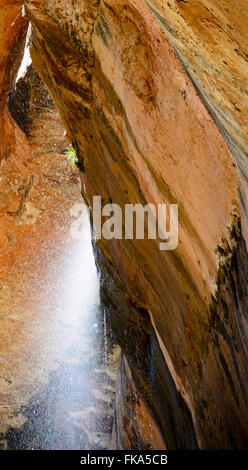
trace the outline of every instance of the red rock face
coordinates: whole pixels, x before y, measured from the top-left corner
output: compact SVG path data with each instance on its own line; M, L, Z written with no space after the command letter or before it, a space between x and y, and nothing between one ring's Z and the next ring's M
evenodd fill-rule
M1 437L0 446L8 444L3 437L9 428L20 429L27 421L22 411L30 402L33 395L37 393L48 380L48 376L53 368L52 364L57 345L51 346L47 356L41 353L42 338L49 338L49 324L52 332L56 329L50 318L56 318L55 309L50 317L52 301L61 281L62 265L68 261L65 254L68 250L73 252L73 242L69 233L71 223L70 210L74 203L81 203L79 172L73 172L65 155L61 154L69 144L58 112L54 108L48 109L43 101L42 113L35 108L30 121L29 138L23 133L6 109L1 121L3 158L1 162L0 197L0 326L1 333L0 348L1 359L0 372L0 431ZM44 87L32 71L30 81L38 81L36 87L45 95ZM51 272L51 258L53 267L57 270L56 282ZM50 297L47 317L45 306ZM36 90L35 97L37 103L38 94ZM36 107L31 98L30 104ZM48 340L46 344L49 350Z
M21 59L21 48L23 48L23 40L25 40L25 31L27 28L27 20L23 18L22 12L21 10L23 2L16 0L7 2L3 0L0 1L1 14L0 32L1 42L0 79L1 98L10 90L19 64ZM1 100L1 106L5 103Z
M112 322L139 390L146 390L146 404L158 425L168 448L193 448L197 444L203 448L217 448L246 447L248 437L248 423L245 416L247 361L246 343L247 291L247 252L240 230L238 182L235 158L231 153L222 134L212 116L219 105L217 98L220 82L216 82L215 95L209 103L193 83L175 54L162 27L169 5L164 8L164 2L152 2L153 10L142 0L107 0L96 2L28 2L27 10L34 29L32 58L57 103L83 163L82 183L85 197L92 206L92 195L101 195L104 203L112 201L123 207L125 203L179 203L179 246L175 251L166 253L159 251L158 241L100 240L96 251L102 275L102 295L111 312ZM149 338L153 338L162 355L155 366L156 395L149 394L149 368L145 358L151 344ZM192 34L200 35L199 22L202 14L194 5L194 15L186 17ZM205 85L210 96L215 83L212 75L209 88L202 79L206 70L198 59L196 71L201 87ZM159 401L167 404L178 425L171 419L165 426L166 414L162 407L156 407ZM168 373L176 389L165 392L169 379L159 382ZM146 324L150 324L151 334L139 341ZM187 5L179 4L177 11L186 12ZM215 24L211 14L206 13L211 24L212 29ZM131 328L127 341L124 329ZM153 364L152 353L148 352L149 361ZM205 33L200 41L209 40ZM187 438L185 428L191 429ZM138 346L139 358L134 354ZM180 399L182 412L178 413Z
M8 156L1 161L0 196L0 359L0 449L11 449L83 449L105 448L110 444L113 421L113 402L115 394L115 378L119 355L118 348L108 347L101 337L101 319L98 315L98 284L90 241L75 240L71 235L70 229L74 220L71 209L82 205L81 187L78 169L69 163L65 150L70 146L59 114L37 73L31 65L12 91L9 101L11 115L25 131L25 135L10 117L4 130L11 136ZM92 374L89 379L89 369Z
M18 132L8 114L6 107L8 96L21 60L27 28L27 20L23 18L21 10L23 1L10 1L12 2L1 1L0 4L1 13L0 24L0 118L0 160L7 157L14 139L18 138Z
M247 234L247 178L248 174L247 157L248 151L247 126L248 92L246 79L248 71L248 53L247 44L244 40L248 22L247 6L245 0L237 4L224 0L218 5L215 1L195 0L188 2L176 1L168 2L164 0L148 0L147 3L163 31L170 41L185 69L191 78L200 96L223 135L237 162L238 169L240 173L241 209L241 219L243 232L247 245L248 241Z
M1 164L1 173L3 178L4 169L2 169L5 163L4 161L14 159L17 165L22 166L23 162L30 150L26 137L21 131L9 114L7 106L8 96L14 81L22 56L27 28L27 20L23 18L21 11L22 1L17 1L7 2L1 1L0 6L1 10L0 27L0 91L1 95L0 104L0 161L3 160ZM1 243L2 249L5 249L7 240L5 234L9 226L9 217L6 211L7 205L10 212L18 209L19 200L14 191L10 188L2 188L1 197ZM14 180L14 173L12 177Z
M248 143L247 134L247 84L246 78L248 70L248 53L247 44L244 39L248 21L247 3L243 0L236 4L227 0L223 0L217 3L213 0L193 0L189 2L177 1L168 2L164 0L148 0L148 4L161 27L177 51L188 72L196 83L212 111L218 124L225 130L225 135L244 173L247 174L247 147Z
M219 30L220 38L225 37L225 53L241 39L234 32L242 18L224 12L224 4L213 12L207 11L208 32L199 26L205 17L205 2L193 2L193 9L173 1L173 8L161 1L121 0L89 1L83 0L79 2L52 0L37 2L28 0L27 13L33 25L33 62L49 89L80 157L83 194L91 207L93 195L101 195L104 204L111 201L123 207L128 203L179 204L179 246L174 252L160 252L158 240L100 240L95 249L97 262L102 274L102 299L109 309L112 324L126 359L121 371L127 385L123 393L123 400L143 394L139 406L132 406L133 425L122 401L119 407L120 435L114 445L129 448L133 446L179 448L247 448L248 424L246 415L248 362L247 353L247 252L240 226L239 213L242 213L243 234L247 235L246 210L246 182L244 158L244 141L227 112L223 114L220 104L226 111L240 84L230 79L242 70L240 54L235 62L236 72L222 64L218 76L211 72L221 41L213 40L210 31ZM4 143L13 138L13 124L4 118ZM235 107L231 114L244 133L244 122L237 118L239 112ZM147 423L154 427L154 440L148 444ZM190 31L189 45L194 39L193 50L185 44L184 35ZM192 50L198 51L198 46L202 57L194 58ZM236 158L242 172L237 173ZM15 130L17 141L21 134Z

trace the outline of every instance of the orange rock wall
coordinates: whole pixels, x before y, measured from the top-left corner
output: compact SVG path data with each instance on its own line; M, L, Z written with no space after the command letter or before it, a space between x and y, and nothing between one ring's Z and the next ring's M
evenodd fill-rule
M104 203L112 201L123 207L125 203L179 203L179 246L174 252L160 252L158 241L101 240L95 248L98 265L102 273L102 297L110 312L114 330L123 350L138 393L146 391L144 401L148 419L157 423L159 440L169 448L245 448L248 440L248 422L246 416L248 363L247 358L247 251L240 228L239 213L243 212L242 229L246 235L245 204L246 184L244 167L245 139L245 117L239 103L238 87L242 88L246 67L245 51L237 55L233 67L219 64L221 54L233 56L230 46L241 44L243 15L225 13L225 1L215 7L209 2L191 2L191 11L187 2L172 2L174 10L162 1L125 0L79 1L49 0L37 2L28 0L27 13L33 25L33 62L49 89L80 157L83 194L91 207L93 195L101 195ZM200 27L206 10L208 33ZM219 80L212 70L214 60L218 62ZM171 29L179 31L175 41L171 41ZM143 429L143 444L147 442L147 430ZM125 432L121 443L125 446ZM211 40L216 30L216 41ZM231 98L235 103L231 109ZM7 83L11 85L10 74Z
M154 2L153 8L142 0L66 1L47 1L37 3L29 0L27 7L28 15L33 25L33 61L49 88L60 110L81 160L83 194L91 207L93 195L101 195L104 203L112 201L123 207L125 203L179 203L179 247L173 252L160 252L158 241L100 240L96 249L98 264L102 273L102 295L112 312L111 316L124 351L138 385L139 365L133 358L138 338L129 339L127 348L123 339L122 321L128 325L135 316L135 311L144 312L144 321L149 322L163 354L163 360L191 417L178 417L180 432L172 422L167 440L172 448L189 447L194 444L176 438L182 432L184 420L193 422L195 437L199 446L210 448L245 446L248 438L248 423L245 416L247 364L246 341L247 288L246 283L247 255L239 224L239 175L235 158L210 110L211 102L207 103L180 62L161 26L162 12L171 23L163 2ZM188 28L197 36L201 9L190 18ZM167 397L170 408L176 413L179 398L172 390ZM202 87L206 86L200 79L207 70L199 61L196 73ZM156 400L148 395L147 403L156 416ZM211 85L217 95L220 84L211 76ZM187 4L178 3L178 9L186 11ZM234 86L232 81L222 96L230 95L229 88ZM213 17L206 12L207 17L215 29ZM212 96L215 107L219 108L218 100ZM159 424L166 439L163 421ZM165 383L160 391L163 400ZM110 280L115 277L116 289ZM234 65L239 68L240 57ZM211 41L205 36L200 41ZM208 94L213 94L209 85ZM226 75L222 79L229 83Z

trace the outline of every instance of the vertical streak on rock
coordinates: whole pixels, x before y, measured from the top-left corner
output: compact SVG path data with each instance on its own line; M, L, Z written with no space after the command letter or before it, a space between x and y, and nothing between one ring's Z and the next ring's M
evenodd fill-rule
M0 5L1 10L0 25L0 162L3 158L7 158L11 150L11 146L15 144L16 134L18 131L15 125L9 115L6 107L9 93L13 84L14 79L21 61L24 47L27 28L27 21L22 17L21 7L23 2L18 0L10 2L6 2L1 0Z
M239 175L241 198L241 221L244 236L248 247L247 220L248 209L247 196L248 159L247 118L248 92L246 84L246 78L248 70L248 55L243 42L243 30L246 26L248 21L246 4L241 2L238 8L228 2L223 2L222 8L216 8L215 2L191 2L189 7L177 5L172 8L172 4L163 0L145 0L170 42L190 79L194 85L199 95L222 134L237 162ZM185 34L187 34L188 41L183 40ZM228 22L231 18L233 25Z
M109 308L111 321L131 372L136 388L149 409L168 448L196 448L195 431L192 416L203 448L244 448L248 441L248 423L246 415L247 391L247 253L239 223L238 182L234 157L166 38L152 12L143 0L106 0L99 2L63 0L37 2L29 0L27 10L34 29L32 54L34 62L60 110L81 160L83 194L91 207L93 195L101 195L103 204L113 201L123 208L125 203L179 203L179 245L176 252L160 252L158 241L113 240L109 242L103 239L95 247L96 258L102 277L102 299ZM177 376L183 385L184 395L192 397L191 415L171 376L168 357L173 365L174 380ZM160 348L153 328L159 333ZM161 354L164 344L168 353ZM155 323L152 327L148 312Z

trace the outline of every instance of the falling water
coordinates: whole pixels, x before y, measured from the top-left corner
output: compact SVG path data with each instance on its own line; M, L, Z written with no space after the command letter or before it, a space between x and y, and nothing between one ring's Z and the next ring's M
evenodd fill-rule
M108 364L108 342L107 325L107 321L106 308L104 308L103 311L103 343L104 355L105 363Z
M47 92L29 66L27 75L23 77L30 57L26 52L18 76L19 90L23 79L31 80L31 87L40 94L38 101L43 99L42 113L34 113L32 117L32 132L27 137L30 150L21 164L13 165L13 158L4 160L1 169L0 196L5 203L7 224L6 246L0 252L0 329L6 333L1 336L0 349L0 445L4 449L105 449L109 447L112 433L116 374L119 352L116 348L108 348L108 332L105 311L102 316L99 298L99 284L90 237L90 223L86 214L83 223L85 236L79 240L72 238L70 230L73 221L72 210L74 205L83 203L78 171L70 166L64 151L70 145L58 112L47 98ZM21 209L10 219L8 201L11 208L15 205ZM12 108L15 104L16 94L12 101Z

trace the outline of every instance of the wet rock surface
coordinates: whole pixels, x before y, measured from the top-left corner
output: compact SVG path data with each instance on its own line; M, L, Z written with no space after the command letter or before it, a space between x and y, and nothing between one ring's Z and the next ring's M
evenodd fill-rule
M189 32L196 35L194 51L203 30L195 28L201 13L190 14L196 9L196 3L173 2L173 17L168 17L169 26L165 28L169 3L134 0L106 0L99 2L80 1L74 9L74 2L42 2L38 5L30 0L27 4L27 14L33 25L32 57L60 110L72 140L75 144L84 170L81 177L84 196L91 207L93 194L101 194L104 204L111 201L123 207L125 203L179 203L179 245L175 252L161 253L158 241L101 240L95 250L102 277L101 286L103 299L112 305L111 321L129 366L121 370L126 381L129 376L129 390L139 388L140 370L146 370L143 391L147 385L147 416L153 416L164 444L170 448L229 448L246 446L248 433L243 397L247 395L246 327L240 328L239 317L246 318L246 298L245 275L239 285L233 281L233 276L246 271L246 247L243 239L246 235L245 198L240 206L241 178L243 195L246 194L245 181L237 168L237 153L242 153L243 147L238 136L220 115L220 101L236 93L238 84L228 79L222 65L220 73L227 84L222 95L218 95L221 84L212 73L208 84L203 75L211 72L212 62L221 40L216 41L211 58L204 56L208 66L204 66L198 57L194 61L197 84L177 50L193 61L193 54L187 54L191 41L180 47L183 39L179 32L176 53L168 39L167 31L174 20L179 24L187 21ZM150 349L144 358L143 344L137 340L147 326L152 329L149 334L160 348L161 356L155 360ZM237 332L235 338L223 332L223 320L219 321L219 331L215 333L216 323L212 321L213 298L228 324ZM221 37L234 48L240 33L233 37L235 27L228 12L229 24L234 28L230 36L228 27L221 26ZM238 260L234 270L234 264L220 287L219 274L230 258ZM225 8L223 4L212 14L205 10L213 29L216 25L213 15L219 15L223 21ZM231 237L232 228L239 218L241 212L242 232L237 240ZM130 448L132 439L122 428L123 434L117 445ZM155 396L150 392L149 370L155 370L156 389ZM133 445L146 445L141 423ZM124 329L119 327L120 317L128 329L134 327L125 348ZM218 258L218 249L224 242L230 247L226 257ZM227 137L227 132L235 142L236 154ZM137 316L142 317L140 330L136 322ZM243 255L234 258L238 246ZM167 403L167 413L158 403ZM161 376L165 378L168 372L167 380L161 386ZM241 65L239 57L235 63L240 70ZM235 14L233 22L240 21L240 17ZM133 426L137 431L137 416ZM231 424L235 421L240 424L236 427ZM169 386L171 380L175 388ZM212 94L211 100L205 97Z
M65 154L69 144L61 119L37 73L30 67L13 92L10 102L12 115L19 125L25 121L26 137L10 117L10 122L20 140L11 137L9 155L1 161L0 202L1 211L0 254L0 416L1 449L106 449L110 444L113 422L116 373L120 351L113 347L108 339L99 305L99 287L90 238L89 220L85 220L85 229L89 232L87 241L73 239L69 230L74 219L70 209L76 204L82 204L81 187L78 169L72 167ZM24 97L28 106L22 107Z
M57 108L45 113L32 106L36 95L39 103L39 78L31 72L10 97L11 114L17 119L25 97L25 121L19 120L26 136L9 115L6 106L23 48L27 24L20 12L21 2L3 3L4 11L1 34L8 52L1 64L1 182L1 227L2 255L1 318L3 335L2 360L3 366L8 362L12 375L8 376L4 367L1 379L3 402L2 448L70 446L66 427L75 436L74 445L107 447L113 415L115 420L111 446L115 448L223 449L246 448L248 439L247 404L247 171L246 94L247 56L243 40L246 28L246 10L244 1L237 6L225 0L217 5L214 1L114 0L79 1L47 0L39 2L30 0L26 2L27 15L33 26L31 53L34 65L47 86ZM158 240L101 240L94 247L100 281L102 307L115 340L122 348L114 415L108 406L98 413L105 416L105 434L102 440L102 418L91 421L93 389L83 386L82 367L99 364L98 353L86 360L84 352L76 365L74 352L70 358L71 327L62 325L66 345L56 348L53 339L46 347L50 363L43 365L36 349L29 355L35 332L41 328L43 338L54 330L50 315L58 326L66 306L56 293L56 284L63 294L72 281L61 281L61 267L73 258L82 245L72 246L66 235L69 225L68 210L80 197L79 174L71 171L63 153L70 139L79 158L83 196L91 208L93 195L101 194L103 205L111 201L123 207L127 203L179 203L179 246L174 252L160 252ZM42 286L50 286L55 308L43 313L42 323L35 314L46 301ZM70 374L75 378L74 385L60 388L56 407L49 394ZM105 372L104 382L108 398L96 400L100 410L114 391ZM87 411L76 405L79 389L88 394ZM37 372L37 377L31 377L26 388L20 364ZM98 435L94 434L90 424L86 433L81 430L82 421L95 423ZM19 363L5 360L13 355L12 343L21 358ZM64 418L60 407L65 402L71 414ZM84 285L74 266L75 284ZM42 442L42 428L47 430L47 440ZM36 292L34 303L30 302L30 292ZM34 423L30 416L36 413L39 419ZM50 273L48 267L51 260L55 270ZM37 392L37 381L45 383ZM12 406L8 410L8 396ZM43 410L46 402L49 412Z

